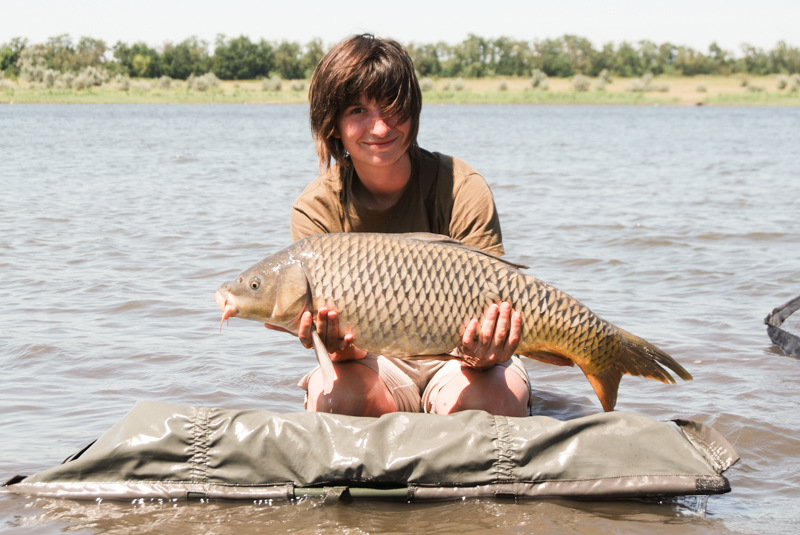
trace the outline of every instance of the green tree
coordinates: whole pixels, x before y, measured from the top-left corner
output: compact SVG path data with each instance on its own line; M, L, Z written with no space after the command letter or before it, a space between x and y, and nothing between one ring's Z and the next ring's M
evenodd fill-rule
M575 74L572 65L570 57L565 53L563 40L559 38L557 39L546 39L540 42L534 42L535 68L538 68L549 76L569 77Z
M272 47L266 41L262 40L258 43L251 42L247 36L242 36L227 41L224 35L218 34L212 63L214 74L221 79L230 80L253 79L260 76L267 76L273 67Z
M602 49L595 54L591 74L593 76L597 76L602 70L615 71L616 53L613 43L610 42L603 45Z
M211 70L211 59L208 53L208 46L207 42L200 40L197 37L193 36L176 45L166 41L163 46L163 69L164 73L174 79L179 79L186 80L191 74L200 75L205 74Z
M589 40L585 38L572 35L564 35L560 40L562 50L568 59L570 64L570 69L572 73L590 74L593 69L593 63L597 54Z
M304 75L302 64L301 48L299 43L284 40L275 48L274 55L274 61L275 69L282 79L302 79Z
M82 36L79 40L75 48L76 55L75 64L78 69L83 69L90 66L99 67L105 64L105 55L108 50L106 43L102 40L94 39L90 37Z
M732 67L735 62L735 59L731 53L722 49L716 42L712 42L709 48L709 53L707 57L711 65L711 71L716 74L727 74L731 71Z
M751 74L760 75L769 74L771 70L770 65L770 60L769 55L765 53L763 49L747 44L742 44L743 57L739 59L740 71Z
M51 69L62 72L67 71L76 70L78 66L76 65L77 61L76 53L71 38L68 34L64 34L48 38L45 44L45 52L44 56L46 64Z
M784 41L779 41L774 49L769 52L771 72L776 73L792 74L800 72L800 49L790 46Z
M304 46L304 52L301 61L301 68L303 71L305 78L310 78L312 75L317 65L324 56L325 52L321 38L314 38Z
M15 77L19 75L19 70L17 66L21 51L26 47L28 42L26 38L16 37L17 38L12 38L10 42L0 45L0 70L4 71L5 73Z
M418 45L412 42L406 47L409 54L416 69L421 76L437 76L441 75L441 66L438 55L436 45L432 44L422 44Z
M623 41L619 46L616 53L616 60L614 64L614 71L618 75L624 77L642 76L643 70L638 52L630 43Z
M154 78L160 77L163 73L161 58L160 54L154 49L141 42L136 43L130 46L125 43L119 42L113 46L113 55L117 60L121 67L127 72L141 77ZM136 62L134 66L134 59L138 56L142 56Z
M492 53L495 73L498 75L509 76L526 76L531 70L531 58L532 52L528 43L523 41L519 41L506 37L500 37L491 42Z

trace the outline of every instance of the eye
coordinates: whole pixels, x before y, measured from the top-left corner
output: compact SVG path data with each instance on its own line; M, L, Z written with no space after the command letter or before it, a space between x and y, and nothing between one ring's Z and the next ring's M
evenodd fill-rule
M250 280L249 284L250 288L254 290L258 290L261 284L261 280L259 277L255 277Z

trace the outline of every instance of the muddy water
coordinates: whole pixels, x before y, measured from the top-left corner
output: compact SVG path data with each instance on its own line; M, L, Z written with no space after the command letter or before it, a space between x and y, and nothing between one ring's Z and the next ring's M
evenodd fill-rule
M659 419L692 418L711 424L735 445L743 459L727 473L734 492L701 503L689 500L660 504L551 501L521 502L484 500L427 505L355 503L324 507L310 499L293 505L256 503L234 504L85 503L0 494L0 527L22 532L217 533L300 531L475 533L488 531L602 533L765 533L788 532L800 513L800 361L772 347L762 321L769 311L800 293L800 109L725 108L430 106L423 111L420 145L463 158L483 172L495 192L508 256L531 266L531 273L581 300L606 319L663 347L690 370L696 381L671 386L628 376L622 382L617 409L636 411ZM211 296L220 282L288 243L288 215L292 201L315 175L316 165L304 106L12 106L0 106L0 430L0 479L50 467L110 427L139 399L289 412L302 409L302 393L294 384L314 363L314 356L289 336L267 331L256 323L234 320L219 333L219 312ZM563 419L599 411L599 404L580 372L527 361L540 413ZM800 335L800 322L791 317L786 326Z

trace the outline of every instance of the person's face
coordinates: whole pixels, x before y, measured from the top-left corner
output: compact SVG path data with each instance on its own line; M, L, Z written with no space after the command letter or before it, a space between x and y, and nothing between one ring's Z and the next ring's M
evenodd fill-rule
M342 140L343 145L350 155L356 168L364 166L382 167L394 165L405 155L408 147L408 138L411 127L411 120L398 124L397 118L391 117L384 117L378 104L361 97L356 102L346 107L338 120L334 136Z

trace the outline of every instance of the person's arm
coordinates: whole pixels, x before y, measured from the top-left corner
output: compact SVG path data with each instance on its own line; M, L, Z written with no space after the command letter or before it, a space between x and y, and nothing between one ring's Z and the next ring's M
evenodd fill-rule
M454 193L454 202L450 227L451 237L458 239L464 243L498 256L503 255L502 234L499 219L491 190L481 175L473 170L457 182ZM519 344L522 329L521 314L517 311L513 311L508 303L497 303L490 306L482 325L474 317L468 324L463 335L460 351L466 366L479 369L486 368L509 360Z

